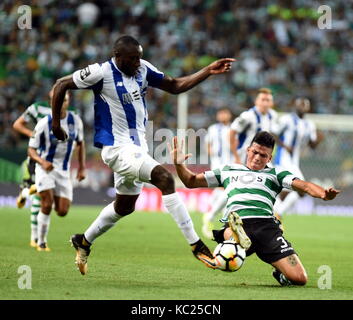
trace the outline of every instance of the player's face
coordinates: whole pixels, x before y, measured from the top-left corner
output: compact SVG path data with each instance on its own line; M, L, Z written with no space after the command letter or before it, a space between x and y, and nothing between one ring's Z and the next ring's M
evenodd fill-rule
M260 170L264 169L268 162L270 162L272 158L272 149L268 147L260 145L256 143L254 143L249 147L247 149L247 160L246 164L249 169L254 170Z
M310 101L307 99L301 99L303 100L299 100L296 104L296 107L299 113L302 114L308 113L310 110Z
M125 48L120 52L116 54L116 62L118 67L122 72L131 77L135 75L137 71L140 66L140 60L142 56L142 50L141 46L129 46Z
M221 123L229 123L231 121L231 117L232 117L230 112L226 110L221 110L217 112L217 121Z
M262 113L267 113L269 109L273 106L273 98L272 94L265 93L261 93L256 97L255 104L258 107Z

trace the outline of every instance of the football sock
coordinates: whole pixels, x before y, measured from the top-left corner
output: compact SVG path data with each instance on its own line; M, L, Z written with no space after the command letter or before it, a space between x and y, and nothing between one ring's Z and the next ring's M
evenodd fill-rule
M114 200L113 202L106 206L100 213L96 219L85 232L84 236L87 241L92 244L95 239L107 231L115 225L115 223L123 217L115 212L114 205Z
M47 215L43 213L40 211L37 218L38 226L38 245L42 244L43 243L47 243L47 235L49 230L50 220L50 215Z
M31 240L39 239L38 238L38 227L37 229L38 224L37 219L40 209L40 197L37 195L32 195L31 198L32 203L31 206Z
M222 189L216 188L218 189L214 189L211 199L212 199L211 209L210 211L206 213L206 219L209 221L213 221L213 220L217 213L221 211L225 206L227 202L227 196L226 192Z
M167 210L171 215L175 221L185 237L189 244L194 244L200 239L195 230L190 216L185 205L182 201L178 193L172 193L174 194L163 195L162 200Z
M299 194L297 192L293 191L291 192L290 192L282 202L279 206L278 204L277 211L280 216L281 216L289 210L299 198Z

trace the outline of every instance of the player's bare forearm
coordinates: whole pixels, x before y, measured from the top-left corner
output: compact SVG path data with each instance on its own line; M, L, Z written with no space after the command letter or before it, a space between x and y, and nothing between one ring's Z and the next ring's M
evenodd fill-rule
M206 79L211 75L215 74L219 74L227 72L231 69L231 63L236 59L228 58L223 58L225 59L220 59L214 62L195 73L187 76L177 78L173 78L168 76L164 77L164 78L159 86L159 88L163 90L173 94L178 94L190 90L198 84Z
M208 187L208 185L203 173L201 174L197 174L188 169L185 164L175 164L175 167L178 175L180 179L187 188L189 188Z
M18 119L17 118L13 124L13 129L22 134L30 138L32 136L33 132L28 128L26 127L27 123L24 119L23 116L20 116Z
M340 192L340 191L333 188L324 189L324 188L311 182L304 181L299 179L295 179L292 184L293 189L296 191L306 193L313 197L325 200L333 200Z
M55 136L60 140L65 140L65 135L64 131L60 128L60 121L61 111L66 92L67 90L76 89L78 88L73 81L72 75L70 75L57 80L53 87L52 108L52 129Z
M85 177L86 158L85 145L84 141L82 141L77 143L78 153L78 158L79 166L77 179L80 181L84 179Z
M51 162L47 161L39 156L36 150L37 149L31 148L33 147L28 147L28 155L32 160L41 165L43 169L49 172L52 170L53 170L53 166Z
M231 151L233 154L236 163L240 163L240 158L238 153L237 150L239 143L237 136L236 138L237 132L233 130L231 130L230 133L230 145Z

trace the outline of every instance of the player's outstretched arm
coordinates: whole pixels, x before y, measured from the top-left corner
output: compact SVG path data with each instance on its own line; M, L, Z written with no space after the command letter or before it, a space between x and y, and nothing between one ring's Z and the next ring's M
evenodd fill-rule
M236 59L230 58L224 58L216 61L207 66L195 73L187 76L177 78L173 78L168 76L165 76L158 87L162 90L166 91L173 94L178 94L189 90L198 84L206 79L211 75L225 73L230 71L232 64Z
M52 129L53 133L58 140L66 141L67 135L60 125L60 116L63 103L65 96L67 90L71 90L78 89L76 85L73 80L72 75L71 75L58 79L53 87L52 110Z
M331 187L326 189L322 188L322 187L311 182L304 181L299 179L295 179L292 184L293 189L299 192L307 193L308 194L313 197L318 198L325 200L333 200L340 192L340 190L337 190Z
M76 177L78 181L82 181L86 177L85 164L86 158L85 145L84 141L79 141L81 142L77 142L78 154L78 159L79 165L77 175Z
M179 145L177 137L173 137L173 145L172 147L168 144L169 151L178 175L181 180L186 187L189 188L208 187L208 184L203 173L197 174L189 170L184 163L192 154L185 155L183 151L183 139Z
M231 129L229 133L230 148L232 153L233 153L235 161L235 163L237 163L241 164L241 160L237 151L239 143L239 141L237 135L237 131Z
M27 127L27 123L22 114L19 118L17 118L13 124L13 129L22 134L28 137L29 138L32 136L33 132Z

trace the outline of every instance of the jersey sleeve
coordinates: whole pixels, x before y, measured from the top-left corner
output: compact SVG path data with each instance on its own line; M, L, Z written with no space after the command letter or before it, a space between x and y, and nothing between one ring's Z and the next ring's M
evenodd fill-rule
M315 142L317 139L317 132L315 124L311 121L309 121L309 138L311 142Z
M33 133L30 139L29 138L29 142L28 146L32 148L37 149L40 147L40 139L41 135L44 131L45 124L47 121L47 117L45 117L38 122L33 131Z
M73 80L77 87L81 89L89 89L103 79L104 75L101 66L97 63L88 66L80 70L78 70L73 73Z
M279 118L277 122L277 125L275 125L272 131L272 132L278 136L281 136L284 132L286 130L288 121L288 117L284 116L283 116Z
M24 119L27 123L36 119L37 119L38 111L34 103L28 107L26 109L22 115Z
M205 178L208 184L208 187L212 188L224 186L223 185L221 181L221 173L220 169L216 169L214 170L206 171L204 172Z
M78 133L76 139L77 142L82 142L84 138L83 122L82 121L80 117L78 116L76 116L78 128Z
M277 179L280 184L281 187L288 189L293 190L292 186L292 182L296 179L298 179L298 177L288 171L279 171L281 172L277 173Z
M238 133L239 133L243 132L250 122L250 116L248 112L246 111L242 113L241 113L232 123L230 128Z
M143 62L147 69L146 78L149 87L158 87L165 76L163 72L159 71L157 68L147 61L141 59L142 63Z

